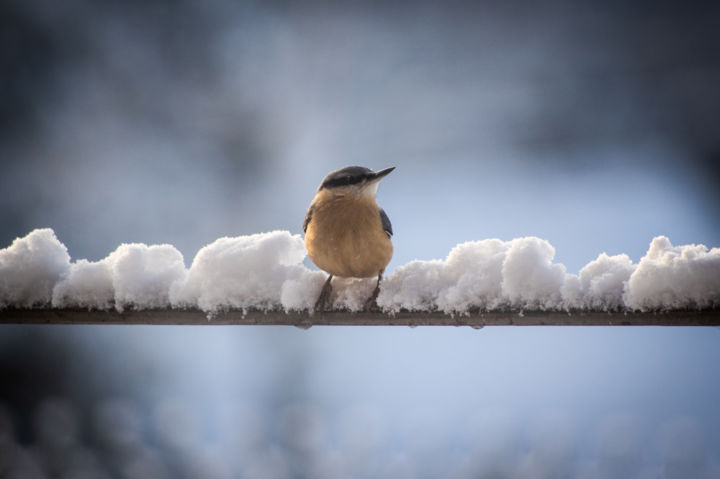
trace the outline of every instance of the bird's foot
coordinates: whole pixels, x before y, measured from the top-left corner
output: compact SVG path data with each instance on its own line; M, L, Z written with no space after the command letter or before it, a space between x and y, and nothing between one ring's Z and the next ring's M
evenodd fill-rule
M377 302L377 298L373 298L371 297L366 301L364 306L364 310L370 312L381 312L381 308L378 306Z
M380 312L381 310L377 303L377 298L379 294L380 288L379 287L379 282L372 294L365 303L364 308L366 311L375 312Z
M319 313L324 312L327 301L328 301L332 291L331 280L332 276L331 274L325 283L317 300L315 304L313 309L314 313Z

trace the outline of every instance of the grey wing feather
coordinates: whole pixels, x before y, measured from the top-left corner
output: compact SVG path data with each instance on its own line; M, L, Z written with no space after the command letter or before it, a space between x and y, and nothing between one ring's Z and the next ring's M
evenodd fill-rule
M391 237L393 234L392 226L391 222L389 218L383 209L380 209L379 214L380 212L380 217L382 225L382 226L388 237Z
M314 207L312 204L307 211L306 214L303 225L303 232L306 233L307 229L308 226L312 218Z

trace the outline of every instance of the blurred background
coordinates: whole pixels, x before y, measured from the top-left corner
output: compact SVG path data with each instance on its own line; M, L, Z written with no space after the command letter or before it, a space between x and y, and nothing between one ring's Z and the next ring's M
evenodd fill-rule
M395 256L387 272L413 259L443 258L460 241L536 235L553 243L559 261L573 274L602 252L628 254L637 263L655 235L666 234L674 244L720 245L720 2L461 2L311 2L0 0L0 248L38 227L52 227L74 259L100 260L124 242L171 243L182 252L188 267L198 249L219 237L282 229L300 234L305 211L324 174L341 166L398 167L382 184L377 198L394 223ZM0 477L44 478L233 477L691 478L720 477L720 383L720 331L716 328L488 328L481 330L438 328L334 328L51 326L2 326L0 338Z

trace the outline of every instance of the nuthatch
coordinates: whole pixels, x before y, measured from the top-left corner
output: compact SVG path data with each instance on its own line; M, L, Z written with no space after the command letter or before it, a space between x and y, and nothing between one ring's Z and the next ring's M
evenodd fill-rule
M307 211L303 226L306 248L311 259L318 267L330 274L315 304L316 313L323 310L332 290L331 281L333 276L359 278L377 277L377 283L373 293L366 303L367 308L376 307L376 302L383 273L393 254L392 235L392 225L387 215L376 203L376 193L380 179L392 172L394 167L375 172L365 167L350 166L329 173L323 180Z

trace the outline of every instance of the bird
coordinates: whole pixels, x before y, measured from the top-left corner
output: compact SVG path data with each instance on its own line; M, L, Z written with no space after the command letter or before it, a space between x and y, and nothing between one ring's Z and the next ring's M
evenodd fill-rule
M366 309L376 309L378 296L384 271L393 256L392 234L393 230L389 217L376 201L376 194L380 180L393 171L395 167L387 168L376 172L368 168L359 166L348 166L331 172L324 177L306 213L303 227L307 252L314 264L329 275L314 306L314 312L323 312L332 291L331 281L333 277L352 278L366 278L377 277L376 287L365 304Z

